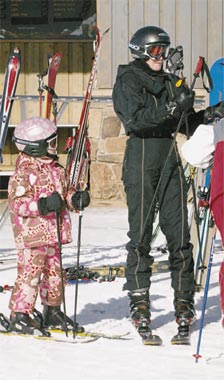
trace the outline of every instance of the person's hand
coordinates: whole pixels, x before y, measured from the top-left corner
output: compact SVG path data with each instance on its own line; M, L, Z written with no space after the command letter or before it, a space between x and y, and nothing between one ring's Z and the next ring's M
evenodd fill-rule
M63 201L59 193L57 192L53 192L50 196L46 197L43 197L39 198L38 203L38 209L41 215L46 215L50 212L54 212L52 211L58 212L62 209L63 205Z
M224 101L217 103L216 105L207 107L204 112L204 124L207 124L214 121L216 119L220 119L224 118Z
M82 210L87 207L90 203L90 196L88 191L86 190L82 191L77 191L73 194L71 199L73 207L77 210Z
M186 112L192 108L193 108L194 102L195 92L191 91L192 92L182 92L178 97L171 101L166 105L167 110L169 114L170 115L176 117L180 117L182 112L185 111L187 111Z
M182 92L178 98L175 98L175 102L176 102L178 107L181 112L190 110L194 105L195 92L193 91L188 92L190 93L184 92Z

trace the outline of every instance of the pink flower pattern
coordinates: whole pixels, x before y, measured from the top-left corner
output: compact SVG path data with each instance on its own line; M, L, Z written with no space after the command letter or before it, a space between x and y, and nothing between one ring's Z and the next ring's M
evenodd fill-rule
M12 293L9 304L10 309L17 312L30 313L33 311L38 293L39 292L42 304L57 306L62 303L62 286L60 266L60 256L58 245L53 246L44 246L36 248L32 248L18 251L18 256L17 267L18 273ZM65 279L65 273L63 269L64 281Z
M8 196L11 220L13 228L15 240L18 249L28 248L54 244L58 241L57 232L57 225L55 212L48 213L45 217L39 214L37 203L40 197L51 195L55 190L61 195L65 202L65 206L60 215L60 224L61 242L64 244L71 242L71 223L68 208L72 211L74 210L71 202L71 198L74 193L74 189L68 186L68 180L66 176L64 168L54 161L49 164L41 162L34 158L20 153L17 160L15 172L10 178L8 190Z
M10 300L9 304L9 308L14 311L28 313L32 313L39 290L42 304L57 306L62 303L62 286L60 264L60 256L58 240L57 221L55 212L51 212L44 216L40 215L38 208L38 201L40 197L51 195L56 190L61 196L64 202L64 206L60 214L60 238L62 245L71 242L71 223L69 210L74 211L71 201L74 190L69 184L64 168L59 163L54 161L48 163L26 155L20 152L16 164L16 168L14 173L10 178L8 190L8 196L11 221L18 253L17 268L17 276Z

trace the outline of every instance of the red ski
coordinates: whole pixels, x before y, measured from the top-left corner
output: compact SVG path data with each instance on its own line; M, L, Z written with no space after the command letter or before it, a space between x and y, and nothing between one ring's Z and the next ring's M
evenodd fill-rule
M59 69L62 57L62 52L58 52L54 54L54 56L49 59L48 78L48 85L43 87L47 90L46 103L45 117L50 119L52 106L52 101L55 96L55 91L54 91L56 79L56 75Z
M67 163L66 168L70 178L71 183L75 189L85 190L85 187L89 188L89 175L90 153L90 142L88 138L88 121L89 111L93 87L95 75L97 70L97 63L101 39L100 33L97 28L96 33L96 39L94 42L94 49L95 55L93 61L84 101L80 119L78 128L75 136L69 137L67 141L65 150L67 151L68 155ZM103 34L107 33L109 29L107 29Z
M11 53L6 67L5 75L5 79L2 98L1 102L0 117L0 162L3 163L2 152L4 147L7 134L8 126L15 94L21 65L21 56L19 48L14 48Z

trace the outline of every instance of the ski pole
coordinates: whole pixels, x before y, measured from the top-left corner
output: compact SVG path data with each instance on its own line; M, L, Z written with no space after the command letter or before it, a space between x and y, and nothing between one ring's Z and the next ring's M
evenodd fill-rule
M57 106L57 100L56 102L57 94L56 96L55 92L52 100L53 106L53 112L52 110L53 116L53 120L55 125L57 125L57 117L58 113Z
M211 271L213 259L214 248L214 244L216 236L216 227L214 227L214 232L211 244L209 261L208 266L206 280L204 292L202 307L200 322L199 334L198 339L196 354L192 355L195 357L195 362L197 363L199 358L203 357L200 354L200 348L202 336L202 333L204 322L205 313L209 286Z
M81 242L81 234L82 216L83 216L82 211L82 192L80 192L80 200L79 215L78 230L77 249L77 265L76 263L77 269L76 273L75 292L74 313L74 317L73 322L74 320L73 335L74 340L76 336L77 312L77 308L78 294L78 289L79 271L80 256Z
M174 135L173 140L171 145L165 162L159 179L148 211L143 226L140 236L139 242L137 243L137 247L138 247L142 244L144 237L148 220L151 212L158 193L161 182L165 172L166 167L173 150L176 143L177 136L179 132L186 114L186 113L185 109L182 113ZM203 57L199 57L199 58L194 75L194 78L190 88L192 92L195 82L201 71L204 63L204 59Z
M47 73L48 69L47 68L44 72L37 74L39 86L37 91L39 92L39 116L42 117L42 112L43 96L43 92L45 88L44 82L43 79L44 76L48 74Z
M209 208L210 186L210 169L208 169L206 175L205 188L208 189L206 196L204 194L202 200L202 195L199 196L199 206L204 208L203 217L201 223L200 235L198 252L195 261L195 278L196 286L200 289L202 282L204 271L206 269L205 260L206 251L208 234L209 228L210 212ZM199 269L200 271L200 278L199 275Z
M192 191L193 195L194 213L194 217L196 225L197 236L199 248L198 257L200 261L201 265L200 268L202 271L207 268L203 265L202 252L202 241L200 237L199 220L200 222L198 209L197 205L197 201L195 185L194 174L194 170L193 166L190 165L190 174ZM199 270L199 267L198 268Z
M192 90L194 87L196 81L199 76L201 71L202 71L204 64L205 66L205 61L204 57L199 56L199 57L196 68L194 74L193 73L194 78L191 85L190 89Z
M60 261L60 265L61 283L62 296L63 304L64 320L65 334L67 338L68 336L68 332L66 316L66 304L65 300L64 281L64 276L62 262L61 242L60 231L60 213L56 211L57 232L58 242Z

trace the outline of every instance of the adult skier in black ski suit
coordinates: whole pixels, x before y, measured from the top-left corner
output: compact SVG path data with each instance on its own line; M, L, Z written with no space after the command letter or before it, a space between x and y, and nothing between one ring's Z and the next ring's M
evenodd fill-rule
M173 140L173 134L176 130L183 110L187 115L190 135L194 132L198 125L211 119L217 114L224 113L224 108L222 103L196 113L193 108L194 100L194 92L189 90L183 80L172 74L164 72L163 63L169 53L170 38L163 29L153 26L147 26L138 30L132 37L129 45L132 55L135 60L126 65L119 65L116 80L113 90L113 99L114 109L124 126L126 134L129 138L127 142L123 165L122 177L127 198L129 229L128 235L130 239L127 245L128 254L127 258L126 279L124 290L129 290L131 316L137 327L142 320L150 324L150 305L149 296L151 269L153 258L150 254L150 247L156 203L159 207L159 221L161 229L167 239L171 277L171 284L174 291L174 299L175 315L178 323L182 317L190 323L193 319L195 314L194 305L194 293L195 289L194 274L194 264L188 224L187 199L187 190L181 161L176 144ZM180 129L181 134L187 132L184 122ZM170 153L171 144L175 145ZM158 184L158 193L156 189Z

